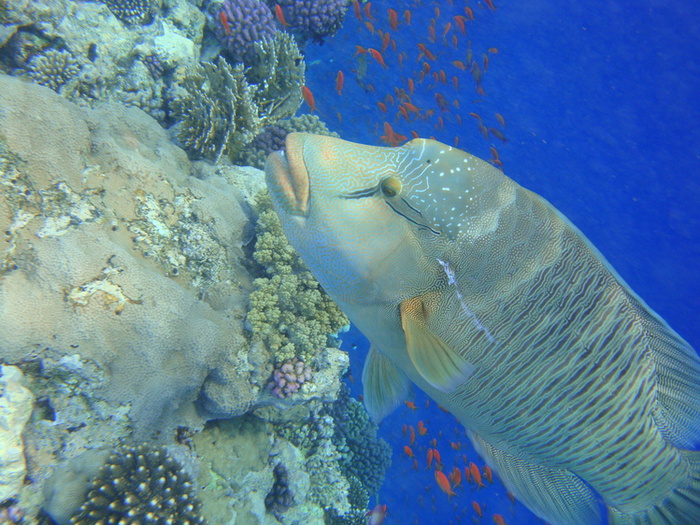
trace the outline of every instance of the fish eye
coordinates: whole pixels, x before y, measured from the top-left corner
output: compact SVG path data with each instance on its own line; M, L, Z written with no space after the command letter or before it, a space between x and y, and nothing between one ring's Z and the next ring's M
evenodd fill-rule
M396 177L391 176L386 178L381 181L380 186L382 193L385 197L390 198L398 195L401 190L402 186L401 181Z

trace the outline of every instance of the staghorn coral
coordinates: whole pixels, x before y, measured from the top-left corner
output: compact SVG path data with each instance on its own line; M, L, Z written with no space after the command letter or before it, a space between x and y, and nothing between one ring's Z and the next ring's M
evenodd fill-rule
M105 0L106 4L114 15L121 21L127 24L142 25L149 24L153 18L154 10L153 0Z
M27 70L32 80L53 90L59 92L64 85L78 74L81 66L79 61L68 51L49 50L44 53L33 57L27 65Z
M182 467L163 448L153 448L145 444L134 447L121 447L110 456L93 481L85 502L71 519L71 524L82 525L101 523L132 523L153 524L176 522L184 525L204 523L204 519L199 513L201 505L195 493L195 486Z
M341 454L340 465L346 476L354 476L358 478L369 493L376 493L382 485L387 470L391 463L391 448L387 442L377 436L377 426L371 420L362 403L350 397L346 389L331 407L331 413L335 423L335 431L332 440Z
M171 103L171 115L177 122L173 128L179 141L192 158L218 161L224 153L234 159L246 144L250 143L264 126L291 115L297 110L301 103L299 87L304 81L304 63L297 47L287 36L280 35L273 42L256 46L259 59L255 69L245 69L242 63L232 67L220 56L215 64L206 62L190 68L177 89Z
M267 276L254 280L255 289L251 294L247 321L255 338L262 340L274 354L277 363L296 357L306 362L311 362L319 349L336 343L328 337L350 323L347 318L321 288L319 284L305 267L284 236L279 219L271 207L269 197L265 192L258 196L257 203L260 213L256 227L257 235L254 258L265 270Z
M323 43L324 38L334 35L341 27L350 3L348 0L274 0L267 0L271 3L279 4L289 25L302 42L310 39L318 43Z
M273 15L269 7L260 0L225 0L221 5L221 9L215 19L215 35L233 62L249 65L256 55L255 45L259 42L273 39L277 31ZM221 21L225 18L226 22Z

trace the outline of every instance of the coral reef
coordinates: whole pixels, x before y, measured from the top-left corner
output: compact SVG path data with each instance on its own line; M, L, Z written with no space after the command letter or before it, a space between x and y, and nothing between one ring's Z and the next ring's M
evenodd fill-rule
M275 480L272 488L265 498L265 506L267 510L277 516L284 514L290 507L294 505L294 496L289 486L289 478L286 467L281 463L278 463L273 470Z
M97 523L118 523L124 521L148 524L166 523L170 520L185 525L204 523L204 519L200 514L201 503L196 496L194 485L182 468L164 449L151 447L145 444L134 447L124 447L115 451L108 459L93 481L85 502L70 522L77 525L85 525Z
M270 206L269 196L265 193L260 195L257 202L260 212L256 227L257 237L254 254L254 258L264 269L267 276L255 280L255 289L250 296L250 308L246 318L255 338L261 339L274 354L276 363L281 363L295 357L310 364L320 349L337 344L331 336L349 324L347 318L321 288L305 267L285 238L279 219Z
M27 65L27 70L30 77L36 82L59 92L61 87L76 76L80 70L80 62L69 51L49 50L41 54L35 55Z
M221 5L221 9L215 20L215 32L216 36L233 63L244 63L250 66L256 55L255 45L260 41L272 40L277 32L275 21L270 8L260 0L224 0Z
M324 39L334 35L341 27L347 10L350 4L349 0L281 0L273 2L269 2L279 4L290 27L302 42L312 40L318 43L323 43Z
M148 434L157 428L167 435L180 424L196 427L204 422L194 407L210 377L239 402L226 408L244 413L260 388L250 383L255 365L250 363L242 318L248 293L240 284L252 279L239 263L245 228L249 227L248 202L239 196L239 190L216 176L205 181L189 176L194 169L183 152L171 144L166 132L144 113L109 104L99 111L83 111L50 91L0 75L0 104L6 110L0 115L5 152L0 147L0 226L7 235L0 253L0 297L4 306L0 314L0 358L15 364L31 358L42 362L41 372L51 370L50 362L82 378L93 404L100 400L126 406L137 433ZM262 175L245 173L246 184L262 186ZM40 144L25 141L27 136L43 136ZM269 367L260 378L261 387L269 375ZM232 367L236 374L219 370ZM73 440L83 432L74 431Z
M153 18L154 10L153 0L104 0L109 9L118 19L127 24L147 24L151 22Z
M272 380L268 383L268 387L271 391L272 395L281 399L289 397L299 390L305 382L311 381L312 377L312 371L310 366L299 360L296 357L285 362L273 371Z
M19 368L11 366L0 365L0 503L17 495L22 487L26 473L26 466L22 433L32 411L34 398L31 392L21 384L23 375Z
M278 121L275 125L266 127L243 151L237 160L237 164L245 166L252 166L263 170L268 155L272 152L284 148L284 141L287 134L296 131L338 137L337 133L331 132L318 116L309 114L305 114Z
M332 507L325 509L325 514L324 518L327 525L366 525L368 521L367 516L367 509L369 502L369 494L360 480L354 476L348 476L349 489L348 492L348 502L350 506L350 510L341 515L336 509Z
M350 397L346 390L332 406L331 412L335 422L335 432L333 436L333 441L341 454L340 466L347 476L354 476L359 479L370 494L377 492L383 482L385 474L391 463L391 448L387 442L377 436L377 426L371 420L362 403Z
M171 107L171 116L176 122L173 130L178 140L194 159L208 159L216 162L225 154L234 159L245 145L252 141L264 126L291 115L297 110L301 103L298 87L304 82L304 64L297 46L288 35L280 34L274 40L254 46L258 58L255 67L247 69L241 64L232 66L220 56L215 64L206 62L190 68L173 93Z

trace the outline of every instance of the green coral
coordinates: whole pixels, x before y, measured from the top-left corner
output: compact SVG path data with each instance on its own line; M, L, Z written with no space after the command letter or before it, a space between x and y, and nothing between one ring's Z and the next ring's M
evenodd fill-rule
M264 193L258 196L257 202L260 212L256 227L257 237L254 258L264 269L266 276L254 280L255 288L250 297L250 305L247 319L253 335L263 341L275 355L275 362L280 363L296 357L309 364L319 349L337 343L330 336L349 324L348 320L306 268L285 237L278 217L271 207L270 196Z
M174 128L178 141L193 159L208 159L216 162L224 155L234 158L238 156L244 147L266 126L294 114L301 104L300 86L304 83L305 65L298 47L288 35L280 33L273 41L257 44L258 55L253 67L247 69L242 63L232 66L220 55L216 63L204 62L190 68L180 83L171 104L172 116L177 122Z

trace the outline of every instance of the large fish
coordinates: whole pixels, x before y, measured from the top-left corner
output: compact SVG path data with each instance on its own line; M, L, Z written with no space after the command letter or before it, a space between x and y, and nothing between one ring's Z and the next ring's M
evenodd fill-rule
M583 235L547 201L515 183L492 166L464 152L431 140L416 139L398 148L371 147L309 134L291 133L286 139L286 153L272 153L266 164L268 189L287 236L323 287L372 343L363 374L366 406L377 420L401 402L412 381L463 422L475 447L512 492L539 516L554 524L700 523L700 434L700 360L692 348L663 321L627 285Z

